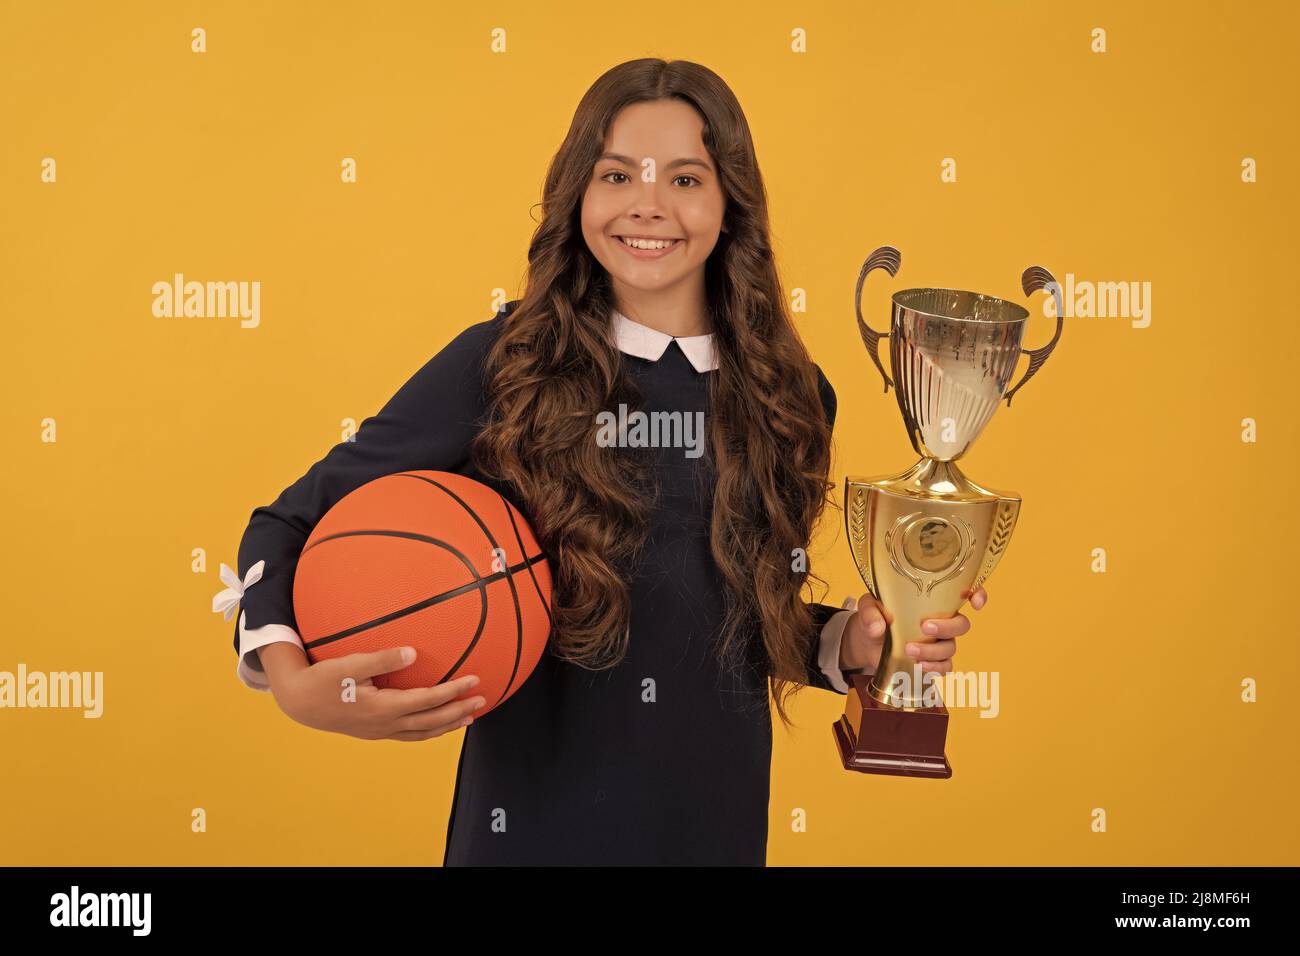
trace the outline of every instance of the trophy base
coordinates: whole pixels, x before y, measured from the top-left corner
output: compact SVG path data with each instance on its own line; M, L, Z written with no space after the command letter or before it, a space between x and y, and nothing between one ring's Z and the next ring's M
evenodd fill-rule
M832 727L844 769L868 773L946 779L952 776L951 767L944 753L949 712L942 705L905 710L877 701L870 693L870 675L850 675L850 688L845 713Z

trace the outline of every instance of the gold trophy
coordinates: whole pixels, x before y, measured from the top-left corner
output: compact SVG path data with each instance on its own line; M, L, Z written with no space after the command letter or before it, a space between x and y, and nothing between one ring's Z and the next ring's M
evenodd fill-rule
M955 463L975 441L1005 396L1007 402L1042 367L1060 337L1064 316L1059 285L1048 270L1034 265L1021 275L1024 294L1046 289L1055 299L1057 323L1054 337L1041 349L1021 349L1029 311L1009 301L972 292L935 288L910 289L894 293L890 332L877 333L862 319L861 294L866 275L878 267L896 275L902 261L898 249L884 245L869 255L858 277L855 296L858 329L874 363L895 394L914 450L923 457L910 469L893 477L846 477L845 512L851 553L869 591L893 616L874 675L852 674L844 715L832 726L844 768L871 773L948 779L953 773L944 752L948 715L933 683L905 653L905 644L935 641L920 629L922 619L951 617L991 574L1010 541L1022 501L1018 494L987 489L969 480ZM1030 360L1023 377L1009 392L1007 388L1022 351ZM880 362L879 341L889 337L892 380Z

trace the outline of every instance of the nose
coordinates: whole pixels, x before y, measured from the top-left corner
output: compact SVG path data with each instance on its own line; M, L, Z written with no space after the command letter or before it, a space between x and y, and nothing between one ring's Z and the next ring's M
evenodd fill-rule
M659 196L658 183L653 181L649 182L643 182L639 184L640 188L636 190L628 213L631 218L640 220L644 219L655 220L662 219L663 215Z

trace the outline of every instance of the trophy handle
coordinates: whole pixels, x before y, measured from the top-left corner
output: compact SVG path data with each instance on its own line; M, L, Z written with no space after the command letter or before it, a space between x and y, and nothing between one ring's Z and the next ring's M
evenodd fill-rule
M1022 287L1027 297L1039 290L1046 290L1053 296L1056 310L1057 325L1053 337L1046 345L1037 349L1021 349L1022 353L1030 358L1028 367L1020 381L1006 393L1005 398L1009 407L1013 396L1046 362L1060 337L1063 326L1063 302L1059 285L1052 274L1045 268L1040 266L1031 266L1022 273Z
M883 367L879 354L879 343L882 338L887 338L890 333L880 333L871 328L863 318L861 307L861 293L866 276L876 268L885 269L891 276L895 276L901 264L901 253L897 248L890 246L881 246L870 254L863 265L856 283L855 296L855 307L858 329L872 359L884 379L884 389L886 393L894 383Z

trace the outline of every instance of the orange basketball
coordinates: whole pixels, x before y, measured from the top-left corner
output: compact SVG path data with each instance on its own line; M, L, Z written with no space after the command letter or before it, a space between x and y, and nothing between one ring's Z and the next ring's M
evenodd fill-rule
M550 633L552 580L548 563L523 515L495 490L462 475L437 471L412 471L383 476L356 489L337 502L316 525L303 548L294 579L293 600L299 632L312 662L409 644L417 650L417 660L401 671L374 677L375 686L401 688L430 686L468 674L479 675L480 683L472 693L487 700L475 716L486 714L516 691L536 666Z

